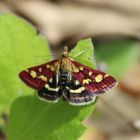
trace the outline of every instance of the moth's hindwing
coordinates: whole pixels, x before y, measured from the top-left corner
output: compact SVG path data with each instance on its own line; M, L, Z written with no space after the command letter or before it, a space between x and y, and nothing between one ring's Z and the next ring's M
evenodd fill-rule
M66 87L67 90L66 97L69 102L69 104L78 106L91 104L92 103L96 100L96 96L95 96L80 83L80 81L79 81L73 77L69 85L69 86Z
M61 92L59 92L60 90L60 86L58 85L57 74L56 74L47 82L49 83L45 84L45 88L44 86L41 90L38 91L38 97L42 100L44 100L50 102L54 102L54 103L58 102L58 101L61 96Z

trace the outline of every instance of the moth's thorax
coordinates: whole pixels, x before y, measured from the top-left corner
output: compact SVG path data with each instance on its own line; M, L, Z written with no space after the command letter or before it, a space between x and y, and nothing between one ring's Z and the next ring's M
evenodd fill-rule
M60 63L60 69L65 70L69 70L70 69L71 61L67 58L69 57L63 56L59 59Z
M61 57L60 57L57 64L58 64L57 67L57 71L58 69L61 73L61 71L74 72L79 72L78 68L74 65L72 61L69 57L61 55L63 56Z
M73 64L72 60L69 56L68 51L68 47L64 47L64 51L63 51L62 55L55 64L54 66L54 70L57 72L60 72L61 74L61 71L67 71L68 73L71 72L79 72L79 69Z

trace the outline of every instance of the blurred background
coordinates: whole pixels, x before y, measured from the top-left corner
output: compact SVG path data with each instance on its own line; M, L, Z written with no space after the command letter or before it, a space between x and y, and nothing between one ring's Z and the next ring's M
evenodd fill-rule
M67 45L72 48L79 39L92 37L95 48L95 58L97 62L98 68L109 73L117 78L119 82L119 85L109 93L100 97L98 101L96 109L93 113L84 123L90 127L83 136L81 140L140 140L140 42L139 44L140 36L140 0L118 0L116 1L110 0L44 0L0 0L0 12L7 12L14 13L26 19L36 27L38 31L44 34L48 40L53 53L58 53L62 51L64 45ZM4 134L0 131L0 140L4 140ZM5 115L3 115L3 119L7 119Z

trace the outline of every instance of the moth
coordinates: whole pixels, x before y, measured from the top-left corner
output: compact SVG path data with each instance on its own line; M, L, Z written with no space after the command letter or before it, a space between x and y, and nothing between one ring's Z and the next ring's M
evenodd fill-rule
M37 96L42 100L43 100L54 103L58 102L61 97L62 97L70 103L68 104L80 106L81 105L87 105L92 103L95 101L96 97L103 93L107 92L109 90L113 87L117 85L117 83L116 79L106 73L103 72L95 69L93 69L82 64L69 57L68 50L66 46L60 58L56 59L44 64L37 66L29 68L26 70L22 71L19 75L20 78L29 86L37 90Z

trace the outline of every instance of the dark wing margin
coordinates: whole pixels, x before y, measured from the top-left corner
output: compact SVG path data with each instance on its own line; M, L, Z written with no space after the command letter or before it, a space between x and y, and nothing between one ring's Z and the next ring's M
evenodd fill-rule
M70 93L69 100L69 104L77 106L88 105L95 102L97 97L92 95L92 97L90 91L86 90L85 90L83 91L82 92L78 94L72 93L70 91L69 95Z

